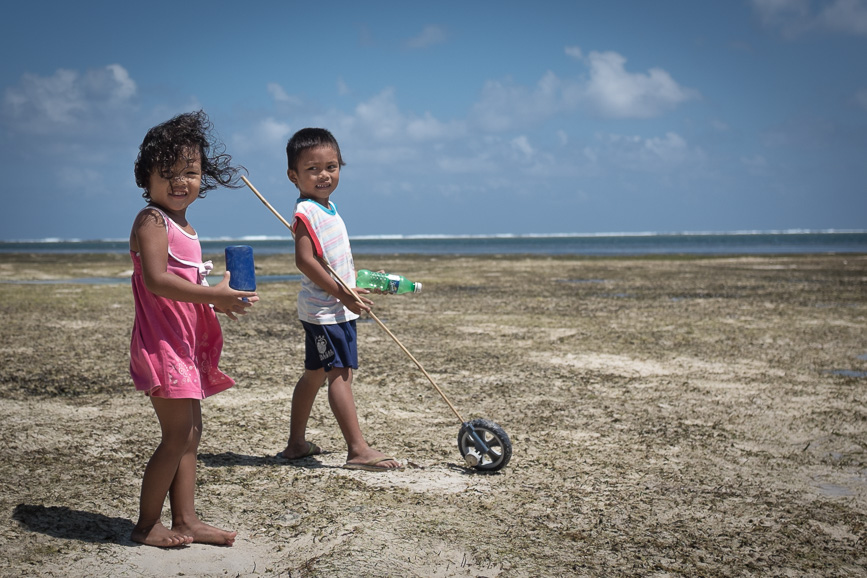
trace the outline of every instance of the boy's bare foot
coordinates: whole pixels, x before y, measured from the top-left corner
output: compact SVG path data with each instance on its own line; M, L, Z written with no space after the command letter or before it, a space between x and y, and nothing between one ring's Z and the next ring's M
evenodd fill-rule
M282 451L277 454L277 456L289 460L297 460L309 457L314 455L318 455L322 453L321 448L309 441L304 441L296 447L295 445L289 445Z
M133 530L130 537L132 541L152 546L168 548L185 546L193 542L194 538L191 534L168 529L159 522L152 526L140 528L137 525Z
M399 470L403 467L397 460L369 447L367 450L356 454L351 454L347 456L347 461L343 468L352 469L360 469L370 471Z
M192 537L191 542L225 546L233 546L237 532L233 531L231 532L208 525L200 521L194 523L187 525L173 525L173 531L187 535Z

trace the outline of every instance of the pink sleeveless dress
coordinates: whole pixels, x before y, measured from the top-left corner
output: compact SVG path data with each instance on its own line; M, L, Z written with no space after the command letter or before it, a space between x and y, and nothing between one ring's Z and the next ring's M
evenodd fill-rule
M177 301L158 296L148 290L143 279L140 254L130 251L133 264L132 287L135 304L135 319L132 331L130 351L130 372L136 389L152 396L167 398L189 398L202 399L231 387L235 382L218 369L223 342L221 327L211 306ZM167 224L168 246L167 271L193 283L207 285L205 277L212 264L202 262L201 248L197 235L190 235L161 212Z

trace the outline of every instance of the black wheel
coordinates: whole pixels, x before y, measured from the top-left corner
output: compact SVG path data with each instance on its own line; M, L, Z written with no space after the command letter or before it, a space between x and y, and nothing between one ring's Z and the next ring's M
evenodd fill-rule
M471 466L478 470L491 472L500 470L510 461L512 453L512 445L508 435L499 425L492 421L484 419L475 419L462 425L458 438L458 446L462 456ZM473 431L487 448L487 452L475 439Z

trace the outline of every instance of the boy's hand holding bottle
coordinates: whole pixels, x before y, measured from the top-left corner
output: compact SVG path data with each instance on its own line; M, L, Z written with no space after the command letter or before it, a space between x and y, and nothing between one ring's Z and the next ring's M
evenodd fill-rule
M355 294L349 292L340 284L338 284L338 290L337 299L343 303L346 308L358 315L362 314L370 311L373 302L361 295L369 292L362 289L356 289Z

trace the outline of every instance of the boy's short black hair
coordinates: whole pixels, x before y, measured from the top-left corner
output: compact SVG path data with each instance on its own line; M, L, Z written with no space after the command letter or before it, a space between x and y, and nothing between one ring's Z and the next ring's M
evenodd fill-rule
M286 149L288 169L293 170L297 170L297 166L298 158L303 151L322 146L332 147L337 153L339 165L344 166L345 164L342 158L339 146L335 138L329 130L322 128L305 128L298 131L289 139Z
M174 165L184 157L185 151L191 148L198 149L201 157L202 181L198 197L204 198L207 191L214 189L220 185L233 188L238 187L237 181L238 173L244 168L231 166L231 156L225 153L225 147L212 132L214 127L206 114L200 111L181 114L150 129L146 135L140 146L134 169L137 186L145 190L141 195L150 201L150 194L148 190L150 175L156 169L163 178L171 178Z

